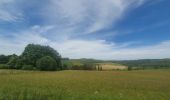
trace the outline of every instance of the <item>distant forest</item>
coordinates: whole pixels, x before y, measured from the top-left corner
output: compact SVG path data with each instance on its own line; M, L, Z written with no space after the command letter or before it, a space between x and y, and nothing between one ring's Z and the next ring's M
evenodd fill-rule
M90 64L101 63L105 63L109 62L116 63L127 66L130 68L135 70L136 68L136 70L139 69L165 69L170 68L170 59L148 59L132 60L121 60L117 61L111 60L104 60L88 59L85 58L81 59L72 59L66 58L68 59L63 59L63 61L67 63L70 62L82 64Z
M125 65L134 69L163 69L170 68L170 59L144 59L140 60L131 60L117 61L113 61L113 62Z

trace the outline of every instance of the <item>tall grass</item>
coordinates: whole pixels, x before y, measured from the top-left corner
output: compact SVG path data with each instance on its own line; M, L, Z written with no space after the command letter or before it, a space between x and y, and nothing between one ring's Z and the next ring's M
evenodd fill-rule
M0 70L0 100L170 100L170 70L156 70L136 71L106 71L102 72L94 71L71 71L49 72L27 71L4 70Z

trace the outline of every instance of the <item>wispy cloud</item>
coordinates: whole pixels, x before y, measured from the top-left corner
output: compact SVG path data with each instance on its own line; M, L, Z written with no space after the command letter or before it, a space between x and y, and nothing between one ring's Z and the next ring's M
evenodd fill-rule
M170 41L166 41L150 46L146 46L133 48L129 48L128 45L112 43L107 43L106 41L102 40L85 41L81 40L68 40L68 41L61 43L52 43L51 46L52 46L60 51L65 57L78 58L94 58L107 60L112 59L118 59L122 60L127 59L143 59L162 58L168 58L170 55L168 52L169 52L170 48Z
M1 0L0 3L0 21L12 22L16 21L23 18L21 18L22 16L22 14L19 10L16 4L15 5L15 0Z
M30 26L26 29L17 29L16 28L17 32L11 32L9 37L1 33L0 38L0 54L10 54L15 53L19 54L23 51L25 46L29 43L33 43L46 45L50 45L61 53L64 57L77 58L86 58L109 59L129 59L150 58L165 58L170 56L169 52L170 50L170 41L164 41L154 45L132 48L129 47L134 43L129 42L117 44L116 42L112 41L108 42L105 38L101 39L97 38L91 40L87 37L82 39L83 36L88 35L92 33L99 34L97 32L115 25L117 21L124 17L124 15L128 10L142 5L142 4L148 0L99 0L101 1L95 0L49 0L48 2L41 5L35 13L34 10L27 12L33 12L30 14L36 15L36 18L43 19L43 22L38 22L34 25L30 22ZM24 7L21 2L19 5L22 5L21 10L15 0L0 0L0 21L14 22L27 15L23 15ZM113 31L105 34L104 36L113 36L118 33ZM36 5L32 5L31 8L36 8ZM28 20L25 22L33 21L35 20ZM33 3L33 0L28 1Z
M116 21L120 19L123 15L125 11L134 6L139 6L146 0L131 0L127 2L126 0L100 0L100 2L97 0L69 0L71 1L65 0L50 0L50 1L46 8L44 9L48 11L48 13L43 17L47 18L46 21L47 19L50 23L59 25L60 29L62 29L62 28L66 30L68 27L70 30L70 27L75 29L74 30L73 33L81 33L87 34L102 30L102 29L107 28L111 25L116 23ZM50 15L53 14L53 16Z
M127 60L131 59L158 58L168 58L170 55L169 53L170 49L170 41L164 41L154 45L150 46L135 47L131 48L128 46L132 44L130 43L125 43L119 44L111 42L108 42L104 40L86 40L70 39L63 41L53 41L46 38L37 33L31 29L30 30L26 30L22 32L24 33L20 35L13 35L13 38L9 38L4 36L0 36L0 46L1 46L0 50L0 54L10 54L14 53L21 54L21 53L24 49L25 46L29 43L35 43L45 45L50 45L61 53L63 57L78 58L94 58L107 60L111 60L111 59L115 60L121 59L119 60L129 59Z

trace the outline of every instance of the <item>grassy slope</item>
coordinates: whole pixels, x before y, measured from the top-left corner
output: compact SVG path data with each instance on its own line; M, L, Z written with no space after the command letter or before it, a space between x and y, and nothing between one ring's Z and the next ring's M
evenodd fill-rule
M106 61L91 59L72 59L68 60L64 60L62 61L64 65L65 64L69 66L73 65L77 65L90 64L107 64L117 66L122 66L122 64L114 63L110 61Z
M92 64L104 62L104 61L92 59L71 59L69 60L65 60L61 61L65 64L70 65L79 65L88 64Z
M137 71L72 71L50 72L32 72L22 71L0 70L0 100L170 100L170 70L157 70Z
M149 59L133 60L117 61L107 61L92 59L72 59L68 60L62 62L69 66L76 65L89 64L104 63L109 63L113 62L111 63L116 64L130 67L134 69L170 69L170 59Z

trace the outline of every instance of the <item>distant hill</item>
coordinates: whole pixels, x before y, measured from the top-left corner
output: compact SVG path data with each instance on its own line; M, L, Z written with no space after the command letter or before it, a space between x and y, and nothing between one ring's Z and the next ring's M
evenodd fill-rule
M88 59L85 58L81 59L64 59L62 60L64 64L71 65L77 65L90 64L101 63L105 62L105 61L93 59Z
M113 61L111 62L122 64L126 66L135 68L139 68L148 69L146 68L150 69L154 68L155 69L159 69L170 68L170 59L143 59L141 60L131 60L117 61Z
M99 64L103 63L101 64L108 63L106 64L110 63L122 65L130 67L136 69L134 68L139 69L163 69L170 68L170 59L149 59L133 60L124 60L116 61L108 60L108 61L92 59L88 59L82 58L84 59L67 59L63 60L63 63L69 65L77 65L90 64L94 64L101 63Z
M89 65L95 67L96 70L126 70L127 68L127 66L120 64L107 61L99 60L91 59L87 59L83 58L85 59L69 59L71 60L67 59L63 59L63 64L67 64L66 65L71 67L74 66L78 66L76 67L84 65Z

